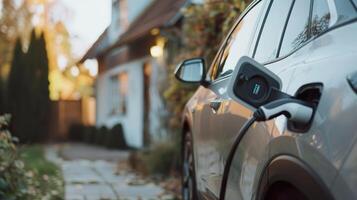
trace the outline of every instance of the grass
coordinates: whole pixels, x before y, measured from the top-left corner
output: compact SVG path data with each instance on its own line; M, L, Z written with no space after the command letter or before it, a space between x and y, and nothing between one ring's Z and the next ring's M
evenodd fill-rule
M28 146L23 146L19 148L19 152L20 158L24 161L25 167L27 171L27 176L32 177L35 184L36 185L36 189L40 199L53 199L55 200L60 199L64 199L64 190L63 177L60 170L58 166L51 162L47 161L44 154L44 150L43 146L39 145L32 145Z

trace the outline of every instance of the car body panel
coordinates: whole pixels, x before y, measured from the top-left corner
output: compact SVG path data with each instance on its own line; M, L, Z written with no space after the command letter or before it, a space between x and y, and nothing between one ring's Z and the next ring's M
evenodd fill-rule
M263 172L271 160L280 155L290 155L300 159L320 177L324 185L331 187L336 199L347 199L341 197L352 197L357 198L357 192L353 190L357 183L356 157L357 151L357 124L355 123L357 107L357 96L349 86L346 79L348 75L357 71L357 42L355 38L357 33L357 23L351 23L347 25L335 28L310 41L290 55L264 65L271 71L280 77L282 84L282 91L293 96L302 86L311 83L323 83L323 89L322 94L311 129L305 133L296 133L287 129L287 119L282 116L270 121L256 123L252 126L243 140L234 158L227 188L227 199L252 199L256 197ZM188 103L185 109L185 118L193 133L195 164L197 188L201 196L206 199L217 199L220 190L221 178L227 154L241 126L251 116L252 111L228 97L227 92L229 77L223 77L207 87L200 86ZM211 101L218 101L222 104L217 111L210 106ZM337 14L336 23L347 19L346 15ZM257 40L257 35L254 35L252 42ZM267 4L262 10L266 10Z
M357 41L352 39L357 31L357 24L352 24L327 33L313 41L302 49L302 54L308 55L305 60L303 65L297 65L292 68L296 69L286 92L291 95L295 95L296 91L303 85L311 83L323 83L323 89L322 95L312 126L308 132L300 134L287 130L286 121L286 117L280 117L275 120L275 126L274 130L271 134L272 138L270 143L270 158L283 154L294 155L302 160L315 171L327 186L332 186L346 157L355 143L357 136L356 114L357 108L357 96L349 86L346 77L357 70ZM352 178L357 175L356 169L349 172ZM345 180L350 179L346 175Z
M228 152L226 147L231 144L237 132L237 128L243 124L247 118L251 115L251 111L241 106L235 113L239 113L239 115L231 115L227 117L226 112L234 106L238 105L229 99L227 91L227 85L228 78L223 77L206 87L200 87L186 106L192 114L192 129L195 134L193 133L195 161L197 188L203 196L207 196L207 198L216 198L219 192L222 174L225 161ZM220 102L221 104L218 110L211 109L210 103L214 101ZM267 5L263 4L258 19L254 27L258 27L261 22L260 18L262 14L262 12ZM252 54L253 45L250 49L248 54ZM254 39L255 35L252 35L250 40ZM252 4L254 5L260 1L256 1ZM228 124L226 121L227 119L231 121ZM231 116L235 116L235 118L231 120ZM233 125L229 127L225 126L229 124ZM229 130L224 132L220 130ZM244 113L241 108L245 109ZM231 32L235 29L233 28Z

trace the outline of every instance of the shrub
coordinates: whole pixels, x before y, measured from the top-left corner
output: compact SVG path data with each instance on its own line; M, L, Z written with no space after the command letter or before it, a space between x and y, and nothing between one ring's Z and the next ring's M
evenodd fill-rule
M7 85L7 99L9 110L13 117L11 129L12 133L19 138L22 143L42 142L46 140L48 136L48 128L50 113L49 82L48 78L49 70L48 56L46 46L46 41L43 33L38 37L33 29L27 52L23 52L21 39L18 38L15 46L12 63Z
M107 136L108 138L109 132L108 128L107 128L104 126L100 127L98 130L97 128L96 135L96 144L103 146L105 146L106 140Z
M133 152L129 157L129 163L134 169L139 171L145 174L147 173L153 175L160 175L165 176L179 171L180 157L180 148L179 141L173 140L169 140L171 141L160 142L153 145L150 149L139 152Z
M83 142L87 143L88 144L95 144L95 138L96 128L93 126L88 126L84 127L84 135Z
M41 156L38 153L34 154L36 156L27 157L27 159L23 160L28 155L33 154L29 151L24 151L20 157L16 146L14 143L18 139L13 137L7 128L10 118L8 114L4 116L0 116L0 199L10 200L25 199L63 199L63 183L57 167L44 159L43 152ZM35 148L38 150L31 152L39 152L39 148ZM36 163L39 165L30 165Z
M106 138L106 147L110 148L111 149L128 149L128 146L125 139L123 128L121 124L117 124L112 128Z
M72 124L69 129L69 138L73 141L83 141L84 137L84 126L81 124Z
M166 107L168 111L168 116L164 115L162 119L166 128L168 128L170 133L175 134L181 127L181 121L182 111L185 105L197 89L195 85L185 85L177 81L174 75L174 71L178 63L182 62L182 60L194 57L201 57L205 58L206 66L210 66L219 47L222 40L229 31L235 20L252 0L226 0L222 1L212 0L206 0L201 4L191 4L182 10L183 15L181 29L179 33L175 30L164 32L169 35L168 40L165 51L167 54L165 60L167 67L168 76L159 82L159 88L164 98Z
M37 191L36 199L49 199L58 200L63 199L64 191L64 184L63 177L61 171L58 166L53 163L46 160L43 147L39 145L35 145L27 146L28 145L19 147L19 155L21 159L25 162L24 169L27 171L25 175L32 179L31 180Z

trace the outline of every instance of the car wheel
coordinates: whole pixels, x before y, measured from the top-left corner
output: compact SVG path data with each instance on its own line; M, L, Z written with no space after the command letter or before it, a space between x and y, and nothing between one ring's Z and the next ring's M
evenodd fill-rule
M182 196L183 200L196 200L196 185L195 181L194 164L193 152L192 141L192 134L188 131L187 130L183 138L184 139L182 145Z

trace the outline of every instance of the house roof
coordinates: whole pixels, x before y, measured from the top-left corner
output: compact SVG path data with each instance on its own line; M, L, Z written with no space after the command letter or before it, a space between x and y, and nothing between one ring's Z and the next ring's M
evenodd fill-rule
M94 58L98 56L98 51L99 53L102 49L103 51L103 43L107 43L105 42L107 35L108 29L107 27L95 42L87 51L84 56L83 55L79 62L77 63L81 63L85 62L85 60L92 58Z
M78 63L83 63L87 59L97 57L102 54L116 47L124 45L132 42L150 33L151 30L155 28L161 28L170 25L174 24L181 15L179 11L183 7L187 0L154 0L130 25L126 31L122 34L114 44L103 49L103 43L105 43L107 35L107 30L103 33L86 53Z
M175 20L175 17L179 15L179 11L183 6L186 0L156 0L148 6L141 15L139 15L135 21L130 25L126 32L123 33L120 38L116 45L121 45L132 42L132 41L137 39L149 33L152 29L156 28L160 28L166 25L171 23L172 20Z

